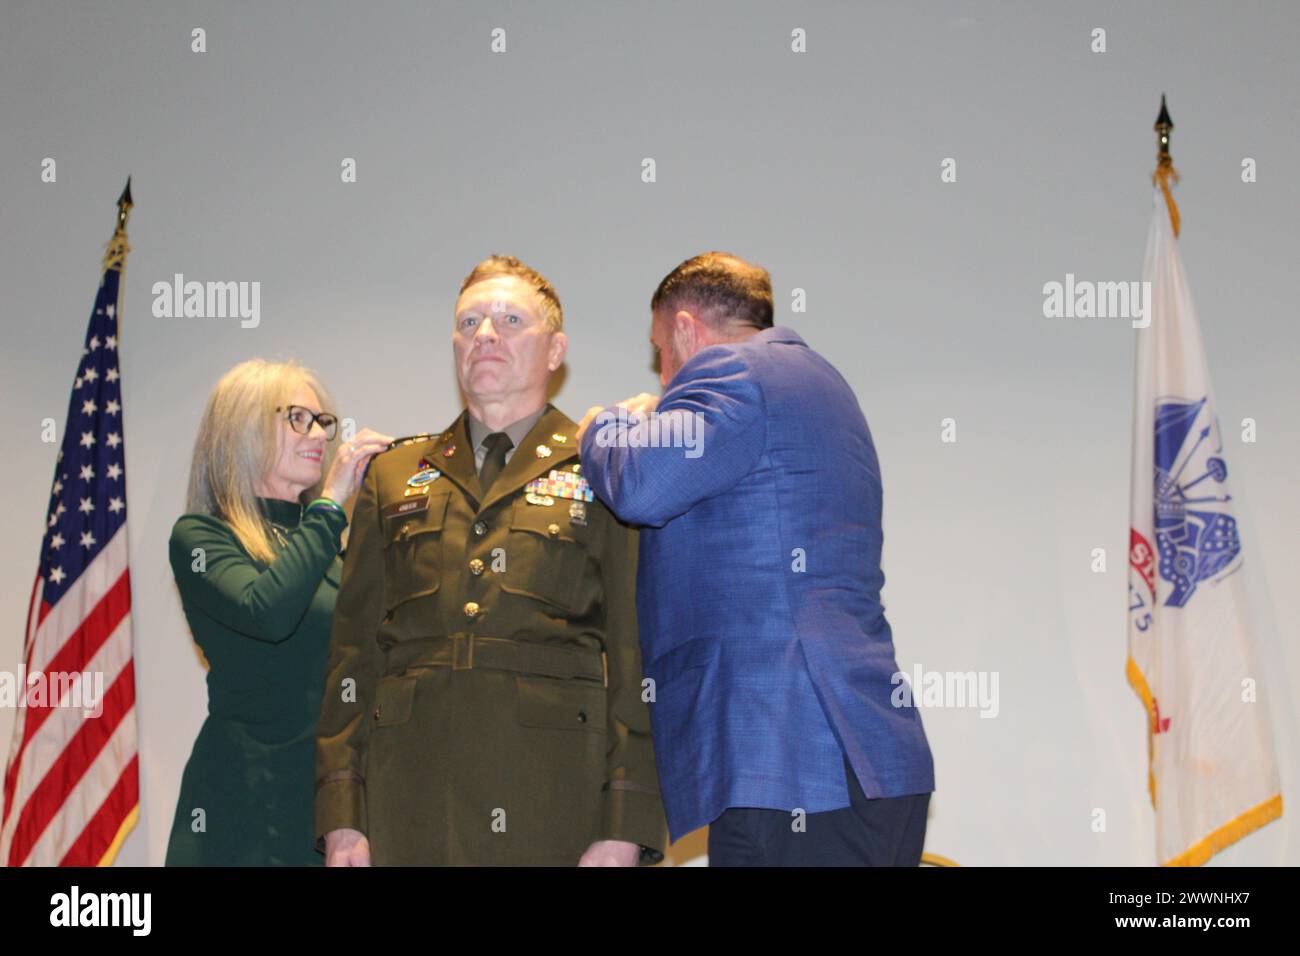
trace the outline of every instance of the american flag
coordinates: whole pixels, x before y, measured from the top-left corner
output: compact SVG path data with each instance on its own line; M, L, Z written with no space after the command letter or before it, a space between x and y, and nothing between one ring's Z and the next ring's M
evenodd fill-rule
M13 736L3 784L3 821L0 825L0 863L7 865L108 866L138 818L139 794L121 393L118 357L118 309L120 281L126 254L125 211L129 205L129 183L120 210L118 230L110 244L71 394L50 497L46 531L29 606Z

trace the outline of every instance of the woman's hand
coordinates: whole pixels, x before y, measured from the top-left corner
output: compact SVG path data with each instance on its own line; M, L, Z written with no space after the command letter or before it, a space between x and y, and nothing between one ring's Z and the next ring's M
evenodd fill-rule
M323 485L321 494L342 506L356 491L370 459L376 454L385 450L394 438L365 427L349 441L341 446L332 463Z

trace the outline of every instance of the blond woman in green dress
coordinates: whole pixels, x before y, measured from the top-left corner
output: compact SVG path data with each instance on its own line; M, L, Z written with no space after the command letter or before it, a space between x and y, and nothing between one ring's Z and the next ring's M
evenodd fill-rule
M338 585L341 537L348 520L344 509L372 457L392 440L367 428L337 448L338 421L328 392L311 372L297 365L253 359L235 366L215 386L200 422L192 462L186 513L175 523L169 543L170 562L190 629L208 664L208 714L185 767L166 856L166 865L322 865L313 845L314 752L327 645Z

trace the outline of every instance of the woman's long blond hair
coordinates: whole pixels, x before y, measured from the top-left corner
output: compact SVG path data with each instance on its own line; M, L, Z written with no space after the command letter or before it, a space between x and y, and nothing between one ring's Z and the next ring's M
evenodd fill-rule
M315 374L294 362L271 362L254 358L234 366L216 384L204 410L194 448L187 497L187 512L215 515L228 523L247 552L255 559L269 564L274 555L270 540L270 526L256 505L258 480L269 476L277 458L277 429L283 427L284 412L275 412L276 407L285 408L299 385L312 389L322 409L334 412L332 399ZM327 441L322 457L322 483L335 451ZM316 495L319 485L305 492L303 498Z

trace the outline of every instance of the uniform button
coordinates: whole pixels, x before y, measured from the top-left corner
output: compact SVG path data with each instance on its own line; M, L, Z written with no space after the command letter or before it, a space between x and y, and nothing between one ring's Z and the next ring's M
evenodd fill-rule
M380 719L381 711L380 707L376 707L373 713L373 717L376 721Z
M587 716L585 711L580 710L577 715L577 718L580 723L587 723Z
M548 526L548 534L553 538L558 537L560 532L560 525L553 523Z
M463 609L467 618L474 619L480 612L480 606L475 602L466 602Z
M469 561L469 569L472 574L476 576L481 575L484 569L484 562L480 559L476 558Z
M487 527L486 523L482 521L478 521L473 526L473 531L476 536L483 536L487 531Z

